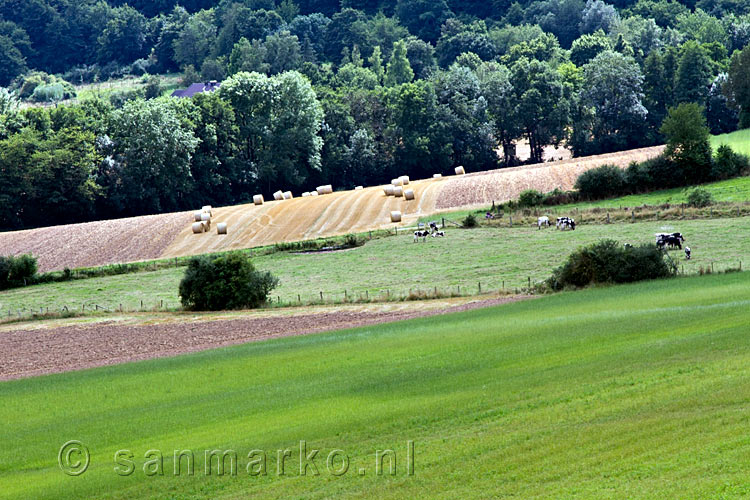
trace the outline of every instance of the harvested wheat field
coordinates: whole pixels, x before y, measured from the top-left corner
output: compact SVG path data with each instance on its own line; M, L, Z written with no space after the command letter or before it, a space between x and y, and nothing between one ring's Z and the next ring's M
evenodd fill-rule
M436 208L443 209L489 204L493 201L500 203L517 198L520 193L527 189L535 189L542 192L548 192L558 188L565 190L572 189L578 176L586 171L608 163L625 169L632 161L641 162L658 155L663 151L663 146L652 147L589 157L570 159L561 161L481 172L451 179L441 191Z
M213 223L228 223L227 235L218 235L214 225L209 232L196 234L192 232L193 212L183 212L4 233L0 233L0 255L31 253L37 257L40 271L44 271L192 255L361 232L395 226L390 219L391 210L402 213L401 226L410 226L419 218L442 210L483 205L515 198L524 190L532 188L542 191L572 188L577 176L589 169L606 164L614 164L624 168L632 161L641 161L658 155L664 148L654 147L630 151L463 175L409 182L416 199L408 201L401 197L385 196L381 186L317 196L267 202L259 206L252 204L213 208Z

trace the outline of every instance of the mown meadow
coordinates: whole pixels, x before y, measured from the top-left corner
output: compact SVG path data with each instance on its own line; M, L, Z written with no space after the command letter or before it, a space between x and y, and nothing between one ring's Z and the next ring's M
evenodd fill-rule
M687 262L680 251L669 252L685 274L694 274L713 266L718 271L750 264L750 217L705 220L657 221L609 224L580 224L575 231L561 232L553 228L538 230L536 226L484 227L473 229L446 228L446 238L432 238L414 243L412 234L375 239L360 247L334 252L308 253L280 252L257 256L253 262L258 269L270 271L280 279L280 286L272 292L272 300L291 305L320 301L320 291L325 302L351 300L385 300L420 292L431 294L474 294L484 292L504 290L511 292L547 278L576 248L609 237L625 243L654 243L654 233L681 231L693 253L693 259ZM58 311L64 307L75 311L96 309L96 305L110 309L140 310L156 308L175 308L179 306L178 286L185 267L31 286L0 293L0 310L4 315L43 310Z

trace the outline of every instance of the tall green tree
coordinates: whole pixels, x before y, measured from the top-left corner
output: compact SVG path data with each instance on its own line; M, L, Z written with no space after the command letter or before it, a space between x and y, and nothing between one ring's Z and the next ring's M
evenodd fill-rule
M393 52L387 67L385 82L387 86L394 86L413 81L414 73L406 56L406 45L402 40L394 44Z
M731 58L727 80L724 86L724 92L730 103L739 109L740 113L740 127L745 128L750 127L750 45L741 50L734 53Z
M155 213L182 208L186 201L186 197L193 189L190 167L192 156L199 143L188 121L181 116L180 106L191 106L189 101L179 102L162 99L144 101L139 99L126 102L122 108L113 113L110 128L114 143L113 156L114 168L119 172L117 184L109 185L109 196L117 208L129 214Z
M516 98L517 114L520 118L525 137L529 142L531 153L531 160L535 162L543 162L543 150L546 145L558 144L565 138L570 117L570 101L566 97L561 76L548 64L536 60L532 61L522 58L511 67L511 80Z
M694 41L688 41L683 45L675 77L675 102L680 103L694 102L704 106L707 99L710 86L713 76L711 59L705 48Z
M667 138L667 145L665 151L666 157L675 163L680 169L682 177L680 185L696 184L704 182L709 179L711 168L711 160L712 152L710 144L710 132L707 126L702 106L695 103L681 103L675 108L670 108L668 115L661 128L661 133Z
M322 142L320 134L323 118L322 108L308 80L297 72L288 72L270 78L257 73L240 72L224 82L219 91L221 97L231 104L234 111L237 130L237 166L246 186L260 188L269 194L273 189L273 182L280 182L286 185L299 186L314 172L319 171Z
M590 141L587 145L575 144L576 149L582 154L601 153L641 146L643 122L647 115L647 109L642 105L643 94L642 90L643 76L635 60L613 51L605 51L597 56L584 67L584 82L581 97L583 105L592 108L594 117L590 124ZM576 136L582 137L583 133Z

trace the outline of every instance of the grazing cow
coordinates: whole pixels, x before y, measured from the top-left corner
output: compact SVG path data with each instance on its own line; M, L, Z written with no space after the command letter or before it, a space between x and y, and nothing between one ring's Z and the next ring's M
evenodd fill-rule
M678 247L676 248L682 249L682 244L681 246L682 241L681 239L671 234L667 235L661 235L657 240L657 248L664 249L667 245L671 248Z
M691 258L691 248L686 246L684 250L686 258L686 260L690 260Z
M429 224L430 232L433 232L438 231L438 225L437 221L430 221Z
M568 229L575 230L575 226L576 224L574 219L567 217L561 217L557 219L557 223L556 225L557 229L564 230Z
M414 232L414 243L418 242L418 239L421 238L423 239L423 242L426 241L426 237L430 235L430 231L424 230L419 230Z
M431 234L432 237L445 237L445 232L443 231L436 231Z
M544 226L548 227L550 226L550 222L548 217L547 216L543 216L538 218L538 229L541 229L543 225Z
M656 234L656 241L658 246L660 240L666 240L668 239L673 242L678 240L680 243L684 243L685 239L679 231L674 233L660 233ZM677 246L677 244L667 242L672 246Z
M494 216L491 212L487 212L485 216L485 219L492 219L496 218Z

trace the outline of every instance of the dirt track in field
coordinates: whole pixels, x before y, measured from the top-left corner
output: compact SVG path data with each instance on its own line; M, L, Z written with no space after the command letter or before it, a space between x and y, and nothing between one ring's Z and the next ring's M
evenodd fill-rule
M276 338L351 328L481 308L530 298L525 296L516 296L479 300L443 308L390 311L386 310L372 311L357 309L296 315L283 314L259 318L133 325L112 323L100 323L88 325L13 330L0 333L0 381L107 366L142 360L167 357L221 347Z
M411 226L419 219L443 210L477 206L514 199L525 189L550 191L556 188L571 189L577 176L589 169L608 163L624 167L633 161L641 161L659 154L663 148L656 147L574 159L513 168L471 173L463 176L413 181L406 187L415 190L416 199L408 202L404 198L386 197L381 186L357 191L338 191L328 195L267 202L260 207L251 204L214 208L212 231L194 235L191 230L192 212L185 212L53 227L32 230L0 233L0 255L31 253L37 257L40 271L45 271L193 255L347 234L393 227L389 212L397 210L403 213L402 226ZM228 234L219 236L215 229L217 222L228 222Z

